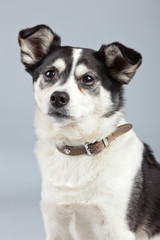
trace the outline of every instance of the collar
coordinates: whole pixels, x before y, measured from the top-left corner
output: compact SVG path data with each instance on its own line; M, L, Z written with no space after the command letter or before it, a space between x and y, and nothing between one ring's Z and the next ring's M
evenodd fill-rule
M111 142L117 138L118 137L131 130L132 129L132 125L130 124L125 124L123 125L117 127L117 128L112 134L105 138L100 141L93 143L85 143L84 145L78 146L71 146L57 147L58 150L62 153L66 155L70 155L72 156L86 154L90 156L94 155L100 152L105 148L109 146L110 142Z

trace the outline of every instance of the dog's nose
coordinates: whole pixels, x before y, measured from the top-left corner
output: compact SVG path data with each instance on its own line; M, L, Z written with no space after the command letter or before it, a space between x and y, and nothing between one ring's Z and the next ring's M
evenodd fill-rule
M70 99L69 100L69 95L65 92L61 92L57 91L53 93L50 98L50 101L52 105L53 106L57 108L63 107L63 106L67 105Z

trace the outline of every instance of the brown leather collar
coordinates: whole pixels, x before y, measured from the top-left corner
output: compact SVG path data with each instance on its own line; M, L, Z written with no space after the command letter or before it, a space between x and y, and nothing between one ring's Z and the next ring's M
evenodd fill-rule
M98 142L92 143L89 144L89 143L84 144L84 146L65 146L61 148L57 147L58 150L62 153L66 155L70 155L72 156L85 154L90 155L88 156L94 155L98 153L104 149L106 147L108 147L109 143L114 140L118 137L132 129L132 125L130 124L123 124L125 125L118 126L118 128L109 136L105 138Z

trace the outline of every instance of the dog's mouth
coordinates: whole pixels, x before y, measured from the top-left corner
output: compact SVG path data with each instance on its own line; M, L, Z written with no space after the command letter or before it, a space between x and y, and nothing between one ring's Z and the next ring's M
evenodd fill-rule
M59 120L62 119L60 120L65 119L63 120L67 119L71 119L71 116L69 115L64 111L54 110L50 110L48 113L49 116L52 117L53 117Z

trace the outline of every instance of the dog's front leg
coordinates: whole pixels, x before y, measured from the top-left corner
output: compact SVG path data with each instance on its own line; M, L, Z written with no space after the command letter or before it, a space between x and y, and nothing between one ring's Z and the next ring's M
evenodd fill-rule
M135 233L134 233L127 229L121 226L117 226L117 225L113 227L113 225L109 227L109 225L106 225L105 238L103 239L108 240L136 240L136 236Z
M135 236L136 235L130 232L125 232L125 231L121 234L122 233L116 234L112 234L108 236L108 233L107 236L106 235L105 240L136 240Z
M135 234L129 231L125 230L121 230L121 233L120 231L118 235L117 233L117 236L111 238L111 240L136 240Z
M73 240L69 232L68 223L69 222L67 217L64 217L64 213L62 208L62 212L58 206L58 209L56 205L41 201L41 210L42 212L45 229L46 235L46 240Z

